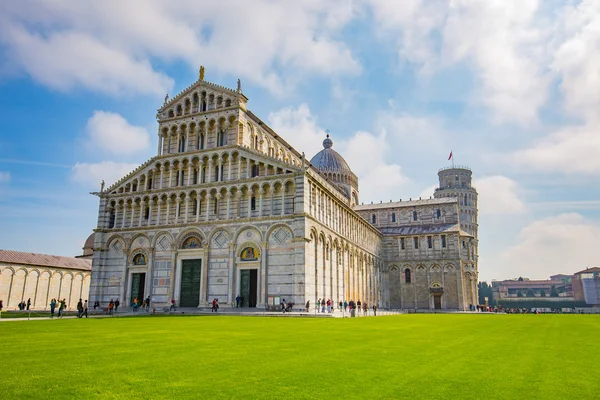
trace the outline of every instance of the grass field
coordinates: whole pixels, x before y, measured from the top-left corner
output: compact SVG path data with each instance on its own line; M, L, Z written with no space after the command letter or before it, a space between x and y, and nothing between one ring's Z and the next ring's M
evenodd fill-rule
M2 377L0 381L0 399L42 398L78 398L159 399L163 398L330 399L416 398L431 399L591 399L600 397L600 383L597 372L600 365L600 316L580 315L399 315L387 317L343 319L232 317L142 317L0 322Z

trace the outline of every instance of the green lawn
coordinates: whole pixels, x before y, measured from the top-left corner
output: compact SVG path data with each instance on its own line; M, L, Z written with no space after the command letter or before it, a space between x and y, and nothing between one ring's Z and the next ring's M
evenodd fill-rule
M597 399L600 395L600 380L597 372L600 365L600 316L580 315L399 315L387 317L344 319L236 317L215 316L181 317L142 317L0 322L2 376L0 380L0 398L12 399L37 398L77 398L160 399L164 398L327 399L421 398L426 399Z

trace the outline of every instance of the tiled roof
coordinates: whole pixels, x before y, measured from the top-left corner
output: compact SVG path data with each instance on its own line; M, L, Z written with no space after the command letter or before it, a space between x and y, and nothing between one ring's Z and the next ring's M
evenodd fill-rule
M583 273L587 273L600 272L600 267L591 267L586 269L575 273L575 275L581 274Z
M90 271L92 266L92 261L88 259L81 259L70 257L57 256L8 250L0 250L0 262L11 264L52 267L58 268L71 269Z
M391 202L374 204L363 204L354 206L354 210L358 211L379 209L390 208L412 207L416 206L427 205L448 204L457 203L457 199L452 197L447 197L445 198L438 198L417 200L407 201Z
M451 233L460 232L460 236L473 236L459 229L458 224L437 224L433 225L421 225L409 226L387 227L377 227L383 235L423 235L430 234Z

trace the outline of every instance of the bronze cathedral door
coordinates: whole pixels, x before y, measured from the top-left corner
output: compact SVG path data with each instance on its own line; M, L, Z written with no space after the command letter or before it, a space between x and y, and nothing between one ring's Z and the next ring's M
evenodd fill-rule
M197 259L195 260L183 260L182 263L181 282L180 299L180 307L198 307L199 305L201 278L201 271L202 259Z

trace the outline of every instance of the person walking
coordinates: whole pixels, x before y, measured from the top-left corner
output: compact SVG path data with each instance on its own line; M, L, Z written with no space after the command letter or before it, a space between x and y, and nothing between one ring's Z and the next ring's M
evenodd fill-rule
M77 304L77 318L82 318L83 310L83 306L82 299L80 298Z
M215 314L218 310L218 299L216 298L214 298L212 302L212 307L211 312L215 312Z
M171 310L176 311L175 302L175 301L173 298L171 301L170 312Z
M59 308L58 317L62 318L63 316L63 314L66 308L66 299L64 299L59 301Z
M320 312L320 307L321 301L320 297L317 301L317 312Z
M151 299L149 295L148 295L146 299L146 309L147 313L149 311Z
M115 303L112 298L109 303L108 310L108 314L111 315L112 315L114 307L115 307Z
M305 307L306 307L306 312L309 312L310 304L310 300L307 300Z
M82 318L84 314L87 319L88 317L88 300L85 300L84 304L83 305L83 313Z
M359 299L356 304L357 307L356 307L359 313L361 312L361 302Z
M55 317L54 316L56 305L56 300L53 298L50 303L51 318Z
M114 310L116 314L118 312L118 308L120 304L120 303L119 299L116 299L115 303L114 301Z
M240 302L241 298L239 294L238 294L235 299L236 303L236 308L239 308L240 304Z

